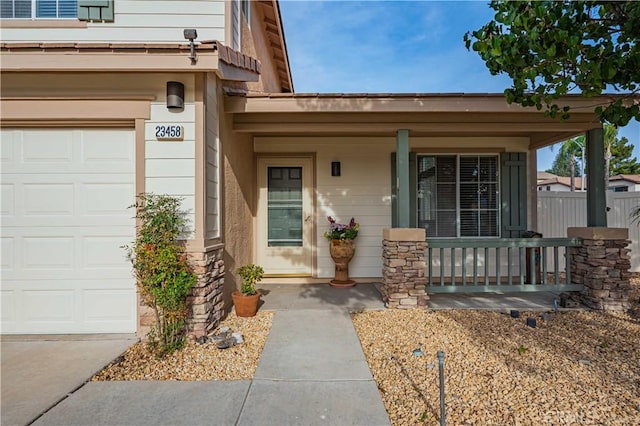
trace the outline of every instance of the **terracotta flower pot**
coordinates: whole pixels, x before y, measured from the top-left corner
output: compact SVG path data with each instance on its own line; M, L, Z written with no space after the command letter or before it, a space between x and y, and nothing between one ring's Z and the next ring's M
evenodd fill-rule
M250 317L255 316L257 312L261 294L258 292L253 295L245 295L237 290L232 293L232 297L235 308L236 314L239 317Z
M330 241L330 254L335 264L335 275L334 279L330 281L330 285L334 287L351 287L357 285L354 280L349 279L348 269L348 265L355 253L355 242L351 239L339 240L341 239L335 239Z

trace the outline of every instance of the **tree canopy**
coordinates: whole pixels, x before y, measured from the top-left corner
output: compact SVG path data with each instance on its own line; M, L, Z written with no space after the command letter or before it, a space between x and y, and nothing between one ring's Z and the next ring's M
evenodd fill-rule
M637 99L640 87L640 1L547 1L491 1L490 7L496 11L494 19L479 29L466 34L464 38L467 48L478 52L492 74L506 73L513 80L513 85L505 90L506 100L526 106L535 106L539 111L545 106L548 116L568 118L570 107L556 103L560 96L571 93L579 93L587 98L613 91L624 96L610 98L608 104L596 107L596 112L602 121L624 127L633 117L640 122L640 106ZM627 102L629 97L635 97L635 102Z
M612 176L620 174L640 174L640 165L635 157L632 156L634 145L629 143L629 140L625 137L618 138L618 131L615 126L605 123L604 130L605 160L608 164L608 176ZM559 176L571 176L571 160L575 161L574 176L579 176L582 152L582 147L585 147L585 139L583 135L563 142L552 164L552 167L546 171Z
M549 173L559 176L571 176L572 162L574 162L573 175L577 178L580 174L580 165L582 161L582 147L584 147L585 136L581 136L564 142L560 147L560 149L554 160L550 169L546 170Z

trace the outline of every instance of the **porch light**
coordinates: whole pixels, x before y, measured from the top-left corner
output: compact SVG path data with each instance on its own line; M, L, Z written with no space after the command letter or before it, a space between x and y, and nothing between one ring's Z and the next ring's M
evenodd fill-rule
M331 176L333 177L337 177L341 176L341 163L338 161L333 161L335 162L331 162Z
M184 109L184 86L181 82L173 81L168 81L166 87L166 107L171 110L172 109Z

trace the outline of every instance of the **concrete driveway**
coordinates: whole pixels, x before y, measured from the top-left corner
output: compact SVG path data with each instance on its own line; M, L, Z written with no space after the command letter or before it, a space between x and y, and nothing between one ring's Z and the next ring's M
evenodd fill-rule
M1 347L1 413L0 422L3 426L12 425L28 425L43 413L79 387L105 366L138 340L135 335L121 335L30 336L13 336L5 335L0 337Z

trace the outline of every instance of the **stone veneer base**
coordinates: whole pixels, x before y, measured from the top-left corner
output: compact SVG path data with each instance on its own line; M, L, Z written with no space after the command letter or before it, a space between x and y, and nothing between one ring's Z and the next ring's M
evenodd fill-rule
M383 230L383 264L381 293L386 307L401 309L417 308L426 309L429 298L426 292L427 279L425 277L426 264L425 259L425 251L427 247L425 230L420 228L416 229L410 228L393 228Z
M630 281L631 274L629 270L631 266L629 251L627 247L632 242L628 240L628 228L607 228L595 227L593 228L568 228L568 237L579 237L583 239L583 246L570 248L572 282L585 286L581 295L582 302L588 307L592 309L608 311L620 311L629 309Z

